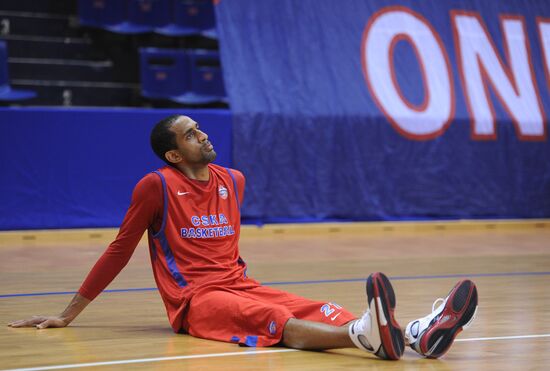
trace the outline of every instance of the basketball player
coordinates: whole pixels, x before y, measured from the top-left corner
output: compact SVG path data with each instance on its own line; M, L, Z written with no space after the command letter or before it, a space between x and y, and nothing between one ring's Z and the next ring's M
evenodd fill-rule
M261 347L277 345L293 348L317 350L350 347L357 347L384 359L399 359L403 353L406 341L415 350L424 356L436 358L444 354L453 342L456 335L472 321L477 307L477 291L473 282L464 279L455 286L440 306L427 316L410 323L404 333L394 318L395 294L388 278L382 273L371 274L367 280L367 311L359 319L337 304L314 301L268 287L247 276L247 265L239 255L240 211L246 180L241 172L212 164L216 156L213 146L197 122L188 117L176 115L160 121L151 132L152 149L168 165L140 179L134 190L131 203L117 236L97 262L66 309L59 316L45 317L39 316L10 323L11 327L35 326L39 329L67 326L118 274L128 262L144 232L148 231L150 257L155 279L173 331L202 338Z

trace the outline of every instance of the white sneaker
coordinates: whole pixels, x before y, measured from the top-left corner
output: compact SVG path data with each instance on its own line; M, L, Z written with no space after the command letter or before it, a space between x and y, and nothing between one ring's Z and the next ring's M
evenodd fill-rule
M468 328L474 320L477 309L478 298L475 284L469 280L463 280L456 284L445 299L437 299L432 306L432 313L422 318L413 321L408 324L405 331L405 336L411 348L420 354L429 358L438 358L445 354L452 344L456 336L464 329Z
M373 353L380 358L396 360L400 358L404 351L404 339L402 331L394 317L394 313L396 301L394 292L390 282L386 276L382 273L378 272L370 275L367 280L366 288L367 292L368 308L364 315L349 326L349 336L358 348Z

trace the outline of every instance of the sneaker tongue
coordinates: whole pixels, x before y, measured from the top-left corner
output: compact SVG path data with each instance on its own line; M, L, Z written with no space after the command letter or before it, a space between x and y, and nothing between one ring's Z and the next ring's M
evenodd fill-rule
M362 332L365 333L370 333L372 325L372 316L369 310L367 313L365 313L363 317L361 322Z
M362 317L362 318L356 321L355 326L356 333L361 334L369 334L371 330L372 324L372 316L371 314L368 310ZM369 342L365 336L358 336L361 338L364 338L359 340L365 345L364 343L368 344L367 348L372 348L372 347Z
M356 333L363 333L364 331L365 323L366 322L361 319L358 319L353 325L355 328Z

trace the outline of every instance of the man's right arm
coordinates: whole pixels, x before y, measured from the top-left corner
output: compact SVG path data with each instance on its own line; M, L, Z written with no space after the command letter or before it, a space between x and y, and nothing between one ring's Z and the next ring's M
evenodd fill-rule
M27 327L34 326L38 328L59 327L64 327L71 323L88 304L107 287L107 286L120 272L128 262L131 257L145 230L156 223L162 215L163 199L161 182L158 176L151 173L146 176L136 185L132 197L132 201L123 221L116 239L109 246L93 267L78 292L73 298L65 310L59 316L35 316L28 319L11 322L8 326L13 327Z

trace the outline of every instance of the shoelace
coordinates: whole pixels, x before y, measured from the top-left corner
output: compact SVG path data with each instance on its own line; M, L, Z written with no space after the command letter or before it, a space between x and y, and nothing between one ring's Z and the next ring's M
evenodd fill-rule
M436 308L440 307L439 306L438 303L441 303L445 301L445 299L441 298L437 298L439 299L436 299L432 305L432 312L434 312Z

